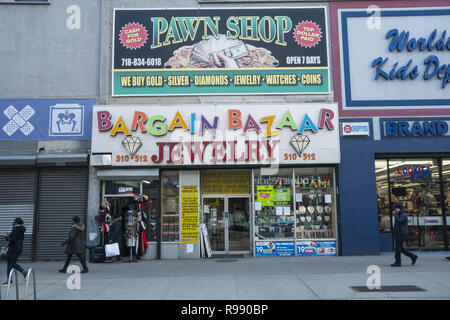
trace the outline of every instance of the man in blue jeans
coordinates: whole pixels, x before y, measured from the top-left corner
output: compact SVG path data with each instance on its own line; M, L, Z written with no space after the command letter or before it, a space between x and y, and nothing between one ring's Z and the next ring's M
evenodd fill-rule
M23 246L24 234L26 229L23 225L23 220L19 217L14 220L13 224L13 228L11 233L3 235L8 243L9 248L7 260L7 279L9 279L9 275L13 267L23 274L24 277L26 277L27 273L17 262L19 258L23 251ZM2 285L7 285L9 280L6 280Z
M394 206L395 219L393 233L394 238L395 242L395 263L391 264L392 267L401 267L401 253L402 253L409 257L412 261L413 266L416 262L418 256L406 250L403 245L404 241L407 239L408 233L408 217L403 209L403 206L401 202L397 202Z

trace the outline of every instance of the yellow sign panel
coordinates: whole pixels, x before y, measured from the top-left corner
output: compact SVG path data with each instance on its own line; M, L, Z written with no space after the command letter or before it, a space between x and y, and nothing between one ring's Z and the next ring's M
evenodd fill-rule
M209 171L202 174L202 194L250 194L250 171Z
M198 186L181 186L181 243L198 243L198 210L199 206L198 197Z

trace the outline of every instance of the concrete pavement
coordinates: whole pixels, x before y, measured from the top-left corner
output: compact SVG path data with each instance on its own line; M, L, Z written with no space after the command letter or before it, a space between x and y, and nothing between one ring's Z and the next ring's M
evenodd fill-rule
M24 268L34 267L36 271L38 300L177 300L306 300L341 299L450 299L450 261L445 259L450 253L420 253L416 266L411 266L409 258L403 258L404 267L392 269L393 253L374 256L328 257L270 257L225 259L217 258L213 259L146 261L135 263L89 264L90 273L80 275L80 289L69 290L66 284L69 274L62 274L56 271L62 267L63 262L49 262L21 263ZM355 286L366 286L368 277L367 268L371 265L380 266L381 286L407 285L420 287L426 291L406 292L357 292L350 287ZM1 282L5 281L6 265L4 261L0 265ZM19 275L20 295L23 300L24 288L23 277ZM15 299L15 288L12 286L9 299ZM1 288L2 299L5 299L6 287ZM28 299L32 299L32 290L30 286Z

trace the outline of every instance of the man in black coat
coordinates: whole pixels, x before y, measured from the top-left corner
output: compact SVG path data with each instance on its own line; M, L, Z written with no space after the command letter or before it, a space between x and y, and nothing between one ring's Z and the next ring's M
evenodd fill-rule
M403 245L404 241L407 239L408 233L408 218L404 210L403 211L403 206L401 202L397 202L394 206L395 219L393 233L395 244L395 263L391 264L392 267L401 267L401 253L402 253L409 257L412 261L413 266L416 262L418 256L406 250Z
M77 255L82 265L83 269L80 273L86 273L89 271L87 266L83 257L83 246L82 242L83 232L85 229L85 227L78 216L74 216L72 219L72 227L69 233L69 235L66 241L62 243L62 246L66 245L66 249L65 251L67 258L64 267L58 272L66 273L71 260L73 254Z
M4 234L4 238L9 242L8 247L9 247L7 257L7 280L11 271L14 268L23 274L24 277L26 277L27 273L17 262L19 258L23 251L23 246L24 234L26 229L23 225L23 220L19 217L14 220L13 224L13 228L10 234ZM8 280L2 284L7 286Z

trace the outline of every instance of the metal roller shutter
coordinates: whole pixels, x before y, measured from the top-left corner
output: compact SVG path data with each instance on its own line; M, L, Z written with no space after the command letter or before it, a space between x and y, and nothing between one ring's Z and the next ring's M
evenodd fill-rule
M86 225L87 207L88 177L88 167L82 168L45 168L39 169L38 213L36 253L35 258L39 260L60 260L65 258L64 249L61 244L67 237L71 227L71 218L76 215L80 217L82 222ZM85 242L85 234L83 238Z
M26 228L23 253L19 260L32 260L32 245L35 204L36 173L36 169L0 169L0 246L2 247L8 243L4 240L3 234L11 232L13 220L17 217L21 217Z

